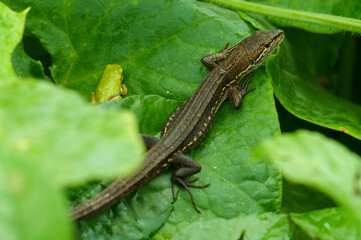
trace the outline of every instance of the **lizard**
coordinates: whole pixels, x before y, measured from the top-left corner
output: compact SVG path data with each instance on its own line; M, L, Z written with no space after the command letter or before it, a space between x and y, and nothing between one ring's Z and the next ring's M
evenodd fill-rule
M176 168L172 175L172 193L175 200L174 184L177 183L188 191L195 211L200 212L195 203L189 187L203 188L209 186L208 184L202 186L191 184L199 178L192 180L185 179L201 171L201 166L198 162L183 153L196 147L204 138L211 129L213 117L224 100L229 97L231 103L234 108L239 108L246 94L254 90L254 88L247 90L248 85L252 71L259 67L270 54L277 48L284 38L284 32L280 30L259 30L243 40L228 48L228 42L220 52L203 57L200 61L211 71L196 90L192 96L176 109L174 113L169 116L162 129L161 139L148 135L142 135L143 139L148 150L145 156L145 161L141 168L131 175L123 179L116 180L101 192L90 199L74 207L73 215L76 220L81 220L93 215L112 205L132 192L145 184L172 165ZM239 83L244 76L248 76L240 87Z

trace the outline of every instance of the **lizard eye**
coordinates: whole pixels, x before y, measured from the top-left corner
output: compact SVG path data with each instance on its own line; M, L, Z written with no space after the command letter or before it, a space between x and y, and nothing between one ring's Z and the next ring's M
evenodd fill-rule
M268 44L267 42L264 46L267 48L271 47L270 46L269 42Z

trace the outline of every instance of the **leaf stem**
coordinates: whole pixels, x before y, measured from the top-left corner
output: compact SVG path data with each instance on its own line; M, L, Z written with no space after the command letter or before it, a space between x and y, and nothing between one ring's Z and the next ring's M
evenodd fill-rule
M325 27L354 32L361 33L361 20L338 16L319 13L316 13L275 7L265 5L238 0L202 0L204 1L213 3L235 10L247 11L248 12L265 15L284 19L298 21L310 24L316 24Z

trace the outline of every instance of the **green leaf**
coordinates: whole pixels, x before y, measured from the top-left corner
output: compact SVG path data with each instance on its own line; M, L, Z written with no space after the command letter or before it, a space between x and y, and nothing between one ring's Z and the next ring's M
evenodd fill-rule
M42 239L70 239L73 230L68 218L68 214L64 199L58 190L53 186L51 179L51 173L42 171L35 163L37 161L27 154L22 152L11 151L2 145L0 145L0 208L0 235L2 239L31 239L35 240Z
M15 47L21 39L23 33L24 27L25 18L27 13L30 9L27 9L20 13L16 13L12 11L6 6L0 2L0 32L3 34L0 34L0 60L1 58L0 67L0 83L8 82L15 78L15 73L13 68L11 64L11 59L12 53Z
M301 130L293 134L285 134L262 142L256 151L256 157L265 157L272 161L282 172L283 175L290 181L308 186L313 187L329 195L334 201L347 209L350 215L361 221L361 200L360 196L361 188L361 158L340 144L333 140L329 139L318 133Z
M236 239L252 240L263 239L282 239L286 240L291 238L292 234L289 227L288 221L286 216L267 213L258 215L242 216L230 220L222 219L215 219L207 221L202 221L190 224L175 235L172 239L177 240L188 239L186 240L209 239L209 240L216 239L230 239L228 240Z
M281 48L282 53L276 57L270 57L270 61L267 62L268 66L267 70L270 75L276 96L284 107L293 114L300 118L319 125L346 133L361 140L361 131L359 127L361 124L361 107L358 105L336 96L326 91L319 86L304 80L299 72L293 56L291 56L288 43L284 42Z
M17 84L14 72L11 65L11 58L12 52L16 45L20 40L23 31L25 18L27 10L19 14L11 11L0 2L0 29L1 35L0 48L1 52L0 65L0 77L1 81L0 88L0 138L1 140L0 149L0 236L4 239L69 239L72 234L72 227L69 222L67 209L63 198L59 191L54 187L51 174L37 165L38 158L34 155L30 155L23 149L14 150L10 146L14 136L6 134L19 122L11 122L10 125L8 120L16 118L15 116L14 109L7 111L11 108L15 106L8 100L12 99L21 99L26 100L27 95L23 96L11 88ZM24 111L23 106L19 106L15 111L19 112ZM19 142L18 148L24 147L23 142ZM13 93L9 99L5 96L9 96L9 90ZM17 132L19 138L24 133ZM22 123L28 119L21 119ZM54 236L54 231L59 233ZM33 220L36 215L36 221ZM6 108L2 107L6 104Z
M290 216L292 221L302 228L306 233L314 239L327 239L331 240L346 239L361 239L361 231L358 223L350 219L347 212L340 208L331 208L315 211L299 214L291 214Z
M75 185L90 179L98 179L103 176L127 176L142 164L142 143L136 129L134 116L129 112L119 112L101 109L87 103L72 91L57 88L45 82L21 81L1 86L0 105L1 112L0 119L1 124L0 139L7 139L1 144L13 150L27 153L34 158L47 171L52 173L53 181L60 186Z

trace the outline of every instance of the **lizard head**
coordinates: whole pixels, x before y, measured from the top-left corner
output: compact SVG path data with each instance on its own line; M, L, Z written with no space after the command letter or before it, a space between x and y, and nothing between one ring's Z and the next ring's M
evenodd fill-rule
M282 41L284 37L284 32L281 30L260 30L255 32L245 40L245 44L243 45L247 48L246 50L250 65L253 65L252 69L255 69L277 48Z

